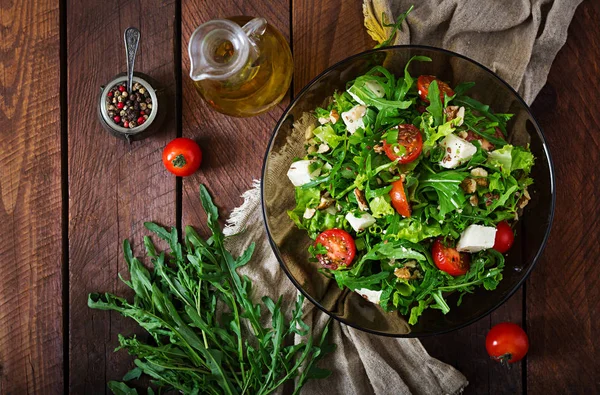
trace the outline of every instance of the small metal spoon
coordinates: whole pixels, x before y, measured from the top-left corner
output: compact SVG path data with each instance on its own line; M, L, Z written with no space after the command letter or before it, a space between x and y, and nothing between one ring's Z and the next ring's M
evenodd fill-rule
M140 31L134 27L130 27L125 30L124 35L125 47L126 51L127 63L127 91L130 95L132 92L133 79L134 67L135 59L141 35Z

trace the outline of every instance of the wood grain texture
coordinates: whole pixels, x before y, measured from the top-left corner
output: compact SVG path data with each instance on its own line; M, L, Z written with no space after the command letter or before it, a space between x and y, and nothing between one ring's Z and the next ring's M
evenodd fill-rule
M212 194L217 205L225 216L242 203L241 194L251 187L252 180L261 178L262 160L271 133L289 100L288 96L274 109L257 117L247 118L234 118L218 113L207 105L196 90L189 76L190 63L187 51L190 36L199 25L213 19L239 15L262 16L289 40L290 35L289 22L290 13L288 2L263 0L243 1L215 0L209 8L203 0L182 0L182 7L183 120L183 136L195 139L200 145L203 151L203 163L199 172L183 180L182 224L195 226L206 232L205 217L200 204L198 190L200 183L204 183Z
M119 380L134 364L125 351L112 353L118 343L117 334L143 333L135 323L111 312L92 310L87 307L88 292L110 292L122 295L132 295L119 280L118 273L126 273L126 265L122 257L122 241L129 238L138 257L144 255L142 237L148 233L143 226L143 221L152 221L175 226L176 206L175 178L163 168L161 158L162 150L169 140L176 136L174 42L175 2L162 0L136 1L112 1L103 2L68 1L68 107L69 201L69 258L70 335L69 392L76 394L94 394L108 392L106 384L109 380ZM131 145L110 135L102 129L96 117L96 106L100 87L126 68L123 38L123 31L130 26L137 26L141 32L141 41L135 65L137 70L150 75L163 85L170 97L159 104L169 107L170 113L160 133Z
M59 100L60 78L59 1L55 0L37 1L25 0L21 1L0 1L0 223L0 330L0 394L61 393L63 388L62 278L61 271L62 252L61 237L61 168L60 145L61 137Z
M550 73L547 84L533 105L533 110L545 133L555 165L557 196L554 225L545 253L528 281L527 296L527 327L531 345L527 362L527 389L530 394L553 393L585 394L600 393L600 388L597 334L600 330L600 288L597 283L600 276L598 261L600 254L599 212L600 198L598 167L600 163L599 102L596 94L600 89L600 82L597 77L600 65L600 31L595 27L600 17L600 2L588 1L579 6L569 29L567 43L559 53Z
M363 27L363 19L361 2L352 2L338 1L322 2L310 0L294 0L293 19L293 44L296 66L294 91L298 92L308 82L324 69L345 58L373 47L375 43L368 35ZM522 390L522 378L521 369L504 370L489 359L485 350L485 337L489 329L498 322L507 321L522 323L522 291L518 291L510 300L489 316L463 329L444 335L421 339L424 345L431 355L454 366L466 376L470 383L464 394L495 393L493 394L520 394Z
M362 2L338 0L327 1L311 0L294 0L293 5L292 16L293 28L293 46L295 58L294 90L296 94L311 80L328 67L350 56L371 48L376 44L370 37L363 26Z

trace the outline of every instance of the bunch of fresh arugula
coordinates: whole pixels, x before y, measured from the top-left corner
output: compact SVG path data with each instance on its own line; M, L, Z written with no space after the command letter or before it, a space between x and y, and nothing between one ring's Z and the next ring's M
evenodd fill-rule
M456 241L464 229L471 224L494 226L502 220L517 220L520 200L534 180L528 176L535 160L528 147L511 146L506 140L506 126L512 115L494 113L489 107L466 95L474 83L462 83L455 87L453 96L441 98L437 80L430 83L427 102L421 101L409 68L413 61L429 62L429 57L415 56L405 65L403 77L398 78L383 67L378 66L348 83L345 92L334 92L332 104L314 111L315 119L329 120L332 112L343 113L364 102L366 110L362 120L365 125L351 134L342 119L338 122L328 121L312 130L313 135L307 142L307 155L303 158L312 160L311 170L318 170L320 175L312 181L295 189L296 207L288 213L291 219L314 240L320 232L333 228L343 229L353 234L358 252L352 267L321 271L335 279L341 288L381 291L379 303L385 311L395 310L409 317L409 324L414 324L427 306L448 313L447 292L459 292L459 305L464 294L472 292L477 287L494 290L502 278L505 257L491 249L473 254L471 268L465 275L453 277L437 269L429 252L434 238L439 236ZM397 129L391 128L399 124L412 124L419 128L423 139L423 154L413 163L401 164L374 150L384 139L389 145L397 141ZM472 141L478 150L469 161L453 169L445 169L439 164L446 152L438 143L449 134L472 133L485 139L496 148L488 152L477 139ZM348 213L361 214L356 196L352 193L356 188L363 193L376 224L356 233L345 218ZM403 177L404 186L413 214L408 218L401 217L390 204L391 183ZM482 168L487 174L474 192L467 193L461 186L473 168ZM447 111L450 106L464 106L464 117L448 120ZM409 268L413 274L409 280L394 275L394 269ZM334 203L325 209L318 209L322 198L333 199ZM320 254L318 246L310 249L312 256ZM316 211L306 216L307 209ZM325 145L328 150L316 149Z
M130 280L121 280L136 292L132 302L111 294L89 294L88 306L95 309L116 311L136 321L149 335L146 342L134 337L119 336L120 348L136 356L135 367L124 377L124 381L138 378L143 374L150 376L157 387L167 390L174 389L186 394L269 394L286 382L295 380L294 393L298 393L308 379L327 377L331 372L316 367L317 361L334 348L325 342L328 326L318 339L314 339L302 319L303 297L299 296L290 319L286 319L281 297L276 303L268 297L262 297L262 307L251 299L251 282L249 278L238 274L237 270L250 261L254 248L254 243L240 257L234 258L224 246L224 236L218 222L218 211L205 187L200 185L200 197L213 236L203 240L191 226L186 227L184 243L180 242L175 227L168 231L155 223L144 223L147 228L169 244L171 253L159 252L149 237L144 238L145 249L154 269L149 271L135 256L127 239L122 246L130 275ZM116 394L138 394L136 390L121 382L109 382L109 388ZM307 337L304 343L288 346L285 341L294 334ZM272 324L265 327L261 322L261 308L267 308ZM148 387L148 394L154 394L153 390Z

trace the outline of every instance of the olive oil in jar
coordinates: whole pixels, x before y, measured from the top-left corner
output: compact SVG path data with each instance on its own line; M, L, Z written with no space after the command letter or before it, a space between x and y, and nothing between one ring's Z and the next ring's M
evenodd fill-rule
M289 88L293 71L293 63L289 46L280 32L261 18L233 17L225 20L210 21L202 25L195 31L190 40L189 53L192 65L190 75L196 87L204 99L219 112L238 117L254 116L269 110L279 103Z

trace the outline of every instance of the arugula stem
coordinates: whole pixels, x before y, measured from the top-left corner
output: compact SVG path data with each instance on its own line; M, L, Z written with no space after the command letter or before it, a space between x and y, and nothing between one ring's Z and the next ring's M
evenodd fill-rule
M238 356L242 377L242 382L246 382L246 378L244 364L245 366L244 359L244 354L242 336L241 334L242 330L239 313L238 310L237 303L232 296L231 300L234 312L235 321L239 332L238 336Z

